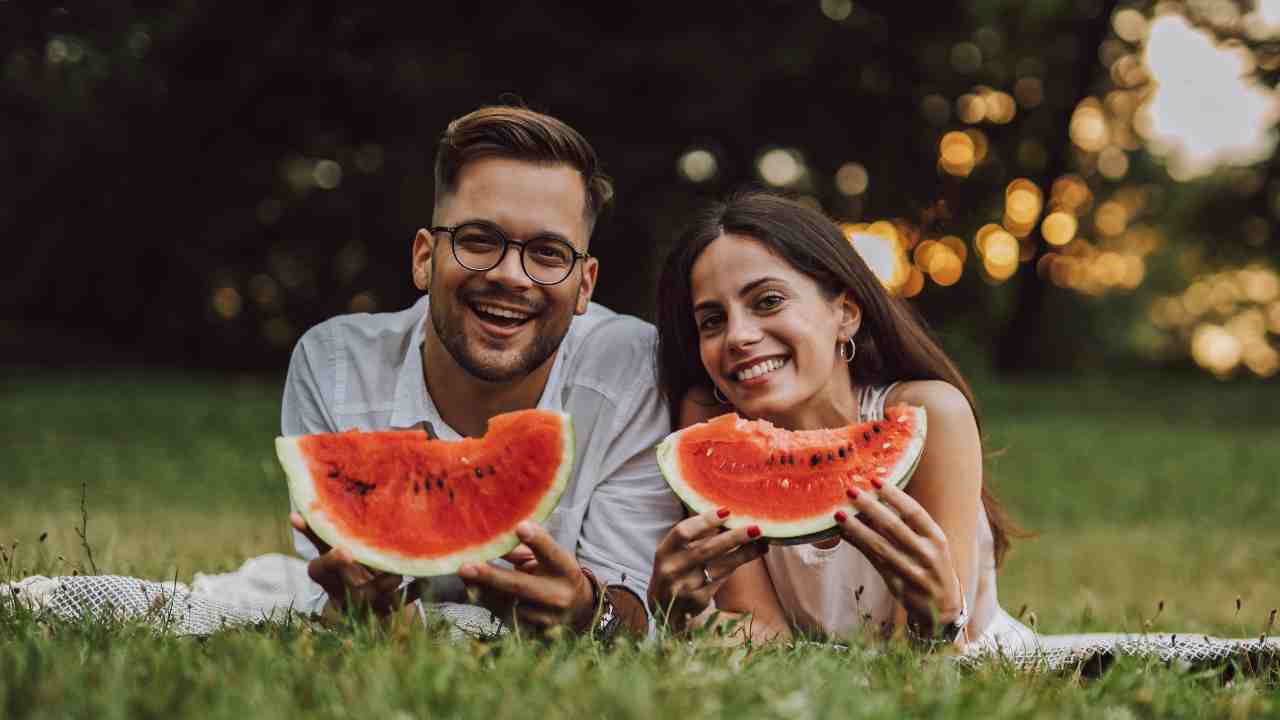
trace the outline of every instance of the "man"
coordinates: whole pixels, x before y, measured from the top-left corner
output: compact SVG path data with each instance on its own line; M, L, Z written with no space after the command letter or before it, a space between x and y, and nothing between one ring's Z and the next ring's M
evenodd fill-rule
M572 415L577 444L573 474L555 510L543 526L528 522L516 530L522 544L499 564L464 564L457 576L418 581L414 587L428 600L466 602L465 587L498 617L538 630L554 627L610 632L621 625L642 636L650 626L644 599L657 541L681 518L680 507L660 475L652 447L670 431L668 414L656 391L652 326L590 302L599 262L588 254L588 243L596 218L613 194L610 182L600 171L594 150L578 132L557 119L522 108L488 106L451 122L439 142L435 164L435 204L430 226L417 232L411 254L413 281L426 295L408 309L397 313L346 315L323 322L306 333L294 349L282 404L282 430L287 435L332 431L430 428L443 440L482 435L490 416L533 407L566 411ZM311 610L341 611L350 600L384 615L400 611L406 598L399 575L374 572L319 541L295 512L296 548L309 562L308 573L324 590Z

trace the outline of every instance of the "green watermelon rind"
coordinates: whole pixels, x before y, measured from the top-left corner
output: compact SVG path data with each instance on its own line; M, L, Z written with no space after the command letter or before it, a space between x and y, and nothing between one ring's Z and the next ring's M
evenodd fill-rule
M815 516L799 520L781 521L734 512L724 521L724 527L733 529L757 525L761 530L761 536L772 544L789 545L820 541L840 534L833 512L841 509L855 516L859 511L848 502ZM719 505L706 499L693 489L680 473L677 450L682 434L692 428L686 428L671 434L660 443L657 450L657 457L660 470L672 489L687 507L695 514L717 509ZM927 434L927 415L923 407L911 406L917 423L911 439L897 462L885 475L885 482L901 489L906 487L921 459Z
M455 574L463 564L486 562L501 557L521 543L514 530L515 522L510 530L496 535L488 542L463 548L447 555L428 558L410 556L370 545L340 530L321 508L313 507L317 499L311 476L298 443L302 436L277 437L275 443L278 459L286 474L293 504L315 534L332 547L346 549L354 560L371 568L412 577L424 577ZM551 486L533 512L522 520L543 522L556 507L571 475L575 454L575 438L570 414L561 412L553 411L561 418L562 440L561 460Z

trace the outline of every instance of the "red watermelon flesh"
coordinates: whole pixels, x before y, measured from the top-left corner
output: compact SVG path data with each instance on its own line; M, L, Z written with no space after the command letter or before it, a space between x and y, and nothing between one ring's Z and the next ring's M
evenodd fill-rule
M326 433L276 439L277 453L287 475L294 504L317 535L331 545L348 549L356 560L375 568L416 577L454 573L463 563L488 561L504 554L518 543L513 528L523 520L543 521L556 504L571 471L575 446L569 415L549 410L527 410L493 416L483 437L453 441L431 440L422 430Z
M670 486L695 513L725 507L731 511L727 527L760 526L763 536L793 542L809 541L835 532L834 512L852 512L847 489L873 490L872 478L901 487L907 483L922 454L927 427L924 408L901 405L888 408L882 421L855 424L835 429L789 431L762 420L746 420L731 412L669 435L658 448L659 465Z

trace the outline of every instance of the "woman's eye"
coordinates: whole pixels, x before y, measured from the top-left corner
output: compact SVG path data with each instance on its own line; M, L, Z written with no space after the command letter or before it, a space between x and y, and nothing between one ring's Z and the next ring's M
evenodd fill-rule
M713 329L719 325L720 317L715 315L708 315L698 322L699 329L704 331Z
M771 309L777 307L784 299L778 295L767 295L760 298L756 305L762 309Z

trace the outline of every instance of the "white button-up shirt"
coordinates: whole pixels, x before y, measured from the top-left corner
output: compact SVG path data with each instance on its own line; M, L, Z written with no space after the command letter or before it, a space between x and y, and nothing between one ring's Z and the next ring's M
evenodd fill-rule
M574 468L558 506L543 524L559 545L575 550L578 561L606 584L621 584L645 599L657 543L682 516L680 504L660 474L654 448L671 430L669 416L656 388L655 331L651 324L592 303L585 315L575 317L553 360L553 366L537 407L571 414L576 442ZM363 430L411 429L426 420L444 441L462 437L442 420L425 384L421 349L430 300L426 295L408 309L392 313L342 315L320 323L306 332L294 347L283 396L281 426L284 435ZM437 601L466 602L462 583L456 576L430 578L430 598ZM295 530L295 548L305 560L318 554L306 537ZM327 599L321 590L299 610L319 612Z

